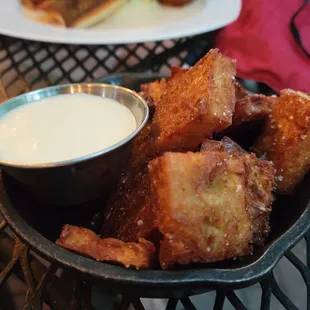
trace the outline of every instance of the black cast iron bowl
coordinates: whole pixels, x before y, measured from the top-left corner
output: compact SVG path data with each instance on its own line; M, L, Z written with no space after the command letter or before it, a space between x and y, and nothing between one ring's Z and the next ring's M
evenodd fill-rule
M38 164L30 164L11 162L0 160L0 167L26 187L34 195L51 204L64 205L72 205L96 199L100 196L107 196L115 187L124 168L127 164L130 153L132 140L137 135L147 122L149 113L148 107L144 100L136 93L128 89L123 87L100 83L81 83L79 84L70 84L45 88L18 96L0 105L0 116L20 106L46 98L54 97L63 94L84 93L113 99L125 105L132 113L135 118L137 125L136 130L124 139L108 148L70 160ZM54 122L54 126L57 126L57 118Z
M310 211L308 207L310 199L310 177L306 178L298 188L294 197L277 197L271 216L271 232L265 247L259 249L251 256L210 265L191 266L178 270L143 270L127 269L120 266L98 262L69 251L58 246L54 243L60 233L63 224L81 225L93 229L98 233L100 229L103 202L99 201L77 207L73 210L69 208L46 208L31 199L26 191L22 189L8 175L2 175L0 187L0 210L12 230L33 249L41 255L71 270L75 276L88 280L107 289L121 293L125 292L143 297L157 298L173 297L178 298L190 295L201 293L207 290L222 287L229 289L241 288L250 285L259 281L273 269L280 258L303 237L310 226ZM156 74L121 74L104 78L102 82L125 86L137 90L140 84L159 78Z

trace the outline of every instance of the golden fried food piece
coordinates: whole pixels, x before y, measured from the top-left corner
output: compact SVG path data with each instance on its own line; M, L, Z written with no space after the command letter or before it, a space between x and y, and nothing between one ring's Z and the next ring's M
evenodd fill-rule
M133 142L132 155L129 166L134 169L141 166L149 160L161 154L161 153L167 149L161 149L161 144L157 144L158 138L158 132L156 122L154 125L151 118L149 124L140 132ZM179 87L181 88L190 70L177 67L172 67L170 76L168 80L157 81L141 85L141 91L140 95L146 100L153 114L165 93ZM204 134L205 128L201 133L198 128L202 126L201 121L199 118L205 111L196 111L198 119L192 123L189 127L184 129L184 133L186 136L188 128L190 130L197 129L197 132L193 132L195 147L200 143L205 136ZM182 135L178 135L178 130L182 130L177 123L175 129L176 133L176 139L179 139L179 144L176 148L172 147L175 150L186 151L194 148L189 145L193 143L188 135L185 140L186 146L183 142ZM198 73L203 70L201 66L210 66L212 71L214 65L210 64L215 58L221 58L222 56L217 55L217 50L215 50L214 55L209 55L209 60L204 63L199 67ZM180 110L180 117L184 114L190 117L190 110L193 108L190 106L182 112L179 108L175 106L174 109L176 108ZM231 119L231 106L230 111L221 113L226 117L229 114ZM206 94L206 98L216 92L211 90L210 94ZM190 96L192 89L186 89L189 93ZM232 84L236 83L233 75ZM177 103L172 102L172 104L182 104L182 101ZM222 122L219 116L216 121ZM212 121L215 117L214 115L210 117ZM205 122L207 122L209 116L206 116ZM168 124L166 125L162 124L164 129ZM168 144L167 150L171 148ZM208 89L208 84L204 86ZM166 111L162 109L162 114ZM211 123L207 125L213 127ZM203 110L203 105L201 105L201 109ZM166 117L170 118L167 113ZM210 74L214 74L211 71ZM170 141L164 141L165 143ZM227 60L226 57L224 62Z
M278 101L278 97L274 96L269 96L253 94L252 95L248 95L236 101L234 114L233 115L233 121L232 126L240 125L240 124L256 120L265 119L271 115L272 105Z
M163 78L164 79L154 81L154 82L143 84L141 86L141 90L140 94L146 101L151 109L154 110L158 102L161 98L166 89L167 85L167 81Z
M132 150L132 154L131 158L129 162L129 171L135 171L138 169L149 160L155 157L159 152L156 148L154 141L154 135L152 131L152 116L156 108L156 106L166 89L169 83L177 83L177 79L182 78L180 77L189 70L177 67L172 67L170 76L168 80L162 79L161 81L157 81L141 85L141 90L140 94L147 102L149 106L151 111L150 120L148 123L136 137L133 141Z
M111 236L127 242L130 241L135 241L140 238L144 238L153 241L153 236L156 235L157 229L154 222L155 214L153 206L151 202L149 176L147 166L146 166L136 174L133 173L123 177L120 188L108 205L103 226L102 236L107 237Z
M156 154L156 150L154 148L154 138L151 131L151 123L149 122L140 132L134 139L132 143L131 155L128 166L127 172L129 173L133 173L136 171L140 170L142 165L144 164L154 155L152 154Z
M228 153L218 152L206 152L202 153L166 153L162 156L151 161L149 165L151 184L152 197L156 210L156 220L159 230L163 235L159 253L160 264L163 269L172 267L176 264L202 263L218 261L245 255L252 252L251 244L253 237L250 218L246 209L245 168L242 160L235 158L230 158Z
M234 109L235 97L235 92L234 83L232 78L235 74L235 62L219 53L218 49L213 49L194 66L182 74L178 74L179 77L168 83L167 88L157 105L152 124L152 128L155 138L155 148L159 154L166 151L184 151L195 150L205 137L209 137L215 132L220 131L232 124L232 113Z
M176 264L186 264L192 262L207 262L216 261L248 254L252 249L251 244L262 245L269 231L269 215L271 208L274 171L272 163L257 159L254 154L249 154L227 137L222 141L204 140L201 153L166 153L162 156L151 161L148 167L149 171L145 167L137 174L125 178L116 196L111 202L108 209L103 227L103 237L113 236L127 242L143 238L150 240L157 245L163 240L160 246L160 260L163 268L169 268ZM200 243L201 238L205 242Z
M253 232L253 244L261 246L264 245L266 239L270 231L269 221L270 213L272 209L272 203L274 199L273 192L275 186L274 181L276 171L272 162L258 159L254 154L247 154L244 158L245 165L247 173L246 178L246 186L247 190L246 195L246 200L247 210L251 220L251 228Z
M224 137L221 141L205 140L201 148L201 152L211 151L226 152L236 158L243 159L246 172L245 178L246 188L246 208L250 217L253 234L253 243L257 245L263 245L270 230L269 222L269 218L272 206L273 196L275 170L272 163L265 160L258 159L254 154L250 154L246 152L237 144L228 137Z
M272 105L278 101L278 97L274 96L267 96L259 94L255 94L251 93L244 89L240 83L235 80L234 82L236 98L235 109L233 116L232 126L236 126L246 122L248 122L267 118L271 113Z
M277 170L276 182L277 184L277 191L281 194L293 194L297 184L301 182L305 175L309 171L310 165L310 96L301 92L288 89L281 91L279 102L273 105L271 117L267 121L263 134L259 138L258 142L254 148L259 155L264 156L269 160L273 161Z
M156 80L156 81L144 84L141 85L141 90L140 94L146 101L152 113L155 111L156 106L160 100L165 91L166 91L168 83L176 83L176 79L180 78L184 73L188 71L188 69L186 69L178 67L171 67L171 72L168 80L167 80L163 78L160 80Z
M68 225L64 225L60 238L56 242L58 245L73 251L90 257L100 261L107 261L121 264L128 268L132 266L137 269L144 268L149 268L152 266L155 254L155 246L150 242L140 238L138 243L125 243L119 240L111 238L102 239L92 231L85 228Z
M172 67L171 68L171 72L169 77L168 82L173 82L171 81L176 82L172 80L174 79L183 77L181 76L186 73L190 69L184 68L174 66Z

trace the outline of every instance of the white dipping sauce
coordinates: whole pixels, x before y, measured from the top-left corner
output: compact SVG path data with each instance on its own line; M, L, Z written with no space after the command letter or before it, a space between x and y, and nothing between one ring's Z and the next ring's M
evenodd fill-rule
M67 94L44 99L24 105L12 110L0 118L0 160L28 164L36 164L56 162L73 159L96 152L109 147L119 142L128 136L136 129L137 125L134 116L127 107L112 99L86 94Z

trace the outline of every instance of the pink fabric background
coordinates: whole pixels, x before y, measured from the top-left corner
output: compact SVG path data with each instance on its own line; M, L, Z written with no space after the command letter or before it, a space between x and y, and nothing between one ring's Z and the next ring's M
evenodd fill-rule
M303 4L303 0L243 0L243 5L240 17L236 22L219 31L216 41L216 46L220 48L221 52L233 58L237 59L237 68L239 77L266 83L268 85L277 92L284 88L290 88L310 92L310 58L306 56L297 44L292 36L289 25L291 17ZM310 5L309 3L302 13L297 17L296 22L304 44L310 54Z

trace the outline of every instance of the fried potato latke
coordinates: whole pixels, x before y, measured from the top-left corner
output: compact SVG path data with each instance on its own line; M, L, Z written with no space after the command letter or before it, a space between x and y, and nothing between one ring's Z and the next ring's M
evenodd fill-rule
M293 194L297 184L301 181L309 170L310 166L310 96L301 92L288 89L281 91L279 101L272 106L272 113L266 124L263 134L259 138L254 150L260 155L273 162L277 171L276 182L278 194Z
M240 147L232 145L233 148L237 148L243 155L239 156L237 151L230 152L219 150L207 150L207 144L205 140L203 153L166 153L162 156L151 161L149 167L152 200L155 207L157 227L163 235L163 240L160 245L159 256L161 267L165 269L172 267L176 264L187 264L195 262L212 262L246 255L252 252L252 243L262 244L269 230L268 221L271 208L274 170L271 163L258 160L254 154L246 154ZM217 141L211 141L212 149ZM224 148L231 147L226 144ZM263 176L258 175L261 172Z
M166 151L184 151L195 150L205 137L211 136L213 132L217 132L231 125L235 101L235 90L233 80L235 73L235 61L222 55L217 49L213 49L194 66L186 71L177 78L168 83L167 88L157 105L152 123L152 128L155 138L155 148L160 154Z
M130 242L129 244L119 240L111 238L102 239L92 231L88 229L80 227L68 225L64 225L60 238L55 242L60 246L73 251L100 261L107 261L121 264L128 268L129 267L135 267L136 269L145 268L150 268L152 267L155 254L155 248L152 243L144 239L139 239L137 243Z

